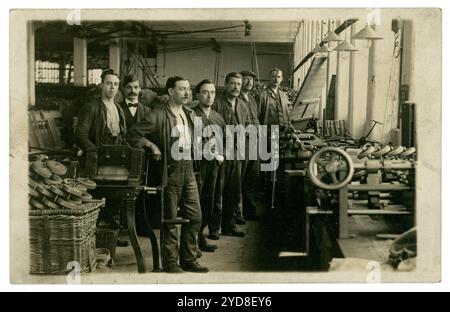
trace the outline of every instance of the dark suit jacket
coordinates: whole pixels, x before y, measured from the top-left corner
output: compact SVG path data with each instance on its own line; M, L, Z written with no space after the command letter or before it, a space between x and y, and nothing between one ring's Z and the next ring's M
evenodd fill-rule
M231 114L233 114L229 107L228 101L226 99L225 94L216 97L212 109L219 113L222 117L227 125L232 125L231 118ZM239 125L247 126L250 122L248 110L244 102L238 97L236 104L236 110L237 120Z
M88 148L97 147L102 144L102 138L109 130L106 124L106 108L101 99L102 98L96 98L84 105L80 111L76 133L76 141L78 146L83 150L87 150ZM126 122L123 110L121 108L116 102L115 104L119 112L120 135L119 142L125 136L126 130Z
M174 160L171 156L171 148L178 138L171 136L172 130L176 125L176 116L172 113L167 104L157 106L153 109L148 120L144 120L132 126L127 133L127 140L130 146L144 148L149 141L157 145L162 154L162 184L164 187L167 183L168 173L168 168ZM183 107L184 112L188 120L189 126L191 130L191 136L192 142L194 145L194 121L195 113L190 109L184 106ZM198 163L194 160L194 170L198 169ZM190 151L194 153L194 148ZM193 160L195 155L191 155Z
M131 128L134 123L137 123L142 121L147 120L150 118L151 108L148 107L139 102L138 105L136 115L135 114L136 119L132 116L127 104L125 100L124 101L120 103L120 105L124 113L126 121L127 129Z
M278 119L277 108L274 102L276 102L276 99L273 93L267 89L264 89L260 94L257 100L258 107L258 111L260 122L260 124L265 125L279 124ZM288 107L289 99L287 95L280 90L278 90L282 107L283 113L287 120L284 120L284 122L289 122L289 112ZM270 104L269 102L269 98L271 98Z

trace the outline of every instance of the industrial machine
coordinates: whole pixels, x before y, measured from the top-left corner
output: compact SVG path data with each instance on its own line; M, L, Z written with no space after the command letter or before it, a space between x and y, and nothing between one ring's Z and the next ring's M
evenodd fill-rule
M96 191L100 197L106 197L106 209L114 210L116 206L119 207L122 224L126 227L137 262L138 272L142 273L146 271L145 261L137 238L135 214L136 210L136 200L139 194L156 194L163 191L161 187L151 187L147 185L148 173L148 162L145 156L144 150L139 148L133 148L127 145L101 145L97 150L87 151L85 165L80 175L84 177L88 177L97 183L97 187ZM145 207L145 196L141 196L145 222L152 249L154 271L160 271L160 262L157 238L148 221L147 210ZM115 215L116 211L103 211Z
M276 179L278 198L275 198L274 213L278 219L276 235L278 257L316 257L315 262L320 264L320 269L326 269L329 257L335 257L337 252L336 240L352 237L349 227L349 218L354 215L368 215L372 218L402 219L401 223L408 229L414 226L415 193L414 188L415 183L416 151L414 147L391 146L369 141L366 137L356 140L336 131L330 135L319 134L318 129L303 131L296 130L292 125L284 125L280 132L280 164Z

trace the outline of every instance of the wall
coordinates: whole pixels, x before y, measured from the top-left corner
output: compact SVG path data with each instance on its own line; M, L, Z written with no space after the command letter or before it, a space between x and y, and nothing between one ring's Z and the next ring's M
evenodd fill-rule
M300 26L294 42L294 68L309 54L326 35L329 29L334 29L340 22L334 19L324 19L312 20L306 19L300 21ZM305 79L309 68L311 65L313 58L312 56L308 61L299 68L294 74L294 89L299 90ZM336 58L335 53L330 53L327 62L327 66L328 80L330 80L332 75L336 73ZM326 91L325 93L326 86L324 86L324 90L320 102L319 117L321 118L322 114L322 110L325 106L326 96Z
M302 20L294 46L294 58L296 66L313 48L324 37L329 28L333 30L348 18L358 18L359 20L339 35L354 44L360 51L354 52L329 52L328 57L328 81L331 80L332 75L336 75L335 104L335 119L347 120L349 129L350 135L357 138L365 135L372 124L370 120L376 120L384 124L375 128L370 138L386 143L390 142L392 129L397 128L399 77L400 59L393 57L394 45L396 40L395 35L391 28L392 19L398 16L389 12L381 11L380 18L377 22L376 31L385 39L375 41L369 44L367 40L352 40L352 36L364 27L367 22L366 16L368 12L363 10L354 15L340 18L340 20ZM300 68L295 74L295 81L297 89L301 86L310 65L310 61ZM330 43L329 47L334 48L338 43ZM323 95L321 102L323 106L326 99Z
M162 53L159 54L157 60L157 70L158 80L161 85L165 85L165 80L172 75L180 75L185 76L190 79L193 85L206 78L214 80L214 73L216 56L211 46L199 49L172 53L167 53L164 68L164 59ZM251 48L249 43L244 45L240 44L230 44L221 44L222 49L220 55L219 76L218 85L223 86L225 76L228 72L239 71L246 69L252 69L256 72L255 66L252 67ZM292 69L292 55L286 54L278 54L276 55L257 55L259 72L262 80L268 79L269 70L275 67L279 67L285 73L289 73ZM292 45L278 44L256 44L256 53L262 53L273 52L292 53Z

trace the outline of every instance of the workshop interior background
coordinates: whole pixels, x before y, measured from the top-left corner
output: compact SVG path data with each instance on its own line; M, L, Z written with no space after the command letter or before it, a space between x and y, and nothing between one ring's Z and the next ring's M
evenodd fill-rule
M350 11L336 16L299 14L297 18L271 20L253 19L217 20L97 19L77 19L77 11L68 20L36 19L27 23L28 131L29 186L27 223L29 237L25 237L29 255L28 271L33 274L64 274L74 269L68 263L75 260L81 273L97 277L112 273L146 272L151 275L161 270L160 230L165 221L161 214L161 184L149 182L155 171L148 170L146 155L126 147L118 150L99 150L96 158L83 161L83 152L76 144L75 135L80 108L100 92L101 76L106 69L112 69L122 78L130 74L137 75L141 85L139 102L152 109L156 103L164 103L165 85L169 77L178 75L188 77L192 90L202 79L209 79L216 85L217 97L226 92L225 77L230 72L250 71L255 74L255 87L251 92L256 97L270 84L269 71L278 67L284 74L280 89L289 99L289 125L280 125L280 163L277 172L261 177L256 217L245 220L236 229L245 233L244 237L221 235L219 240L207 240L218 247L216 251L199 253L199 261L212 272L336 272L358 268L365 270L370 260L379 264L382 272L411 271L416 269L418 228L417 177L416 169L422 152L418 147L418 102L431 82L423 82L417 74L421 70L423 53L417 36L421 23L418 19L403 16L401 10ZM97 221L99 211L109 204L104 198L110 191L122 194L121 231L100 228ZM121 87L115 99L119 103L125 100ZM117 239L131 242L124 247L116 246ZM197 102L194 96L189 106L195 106ZM440 40L435 55L440 56Z

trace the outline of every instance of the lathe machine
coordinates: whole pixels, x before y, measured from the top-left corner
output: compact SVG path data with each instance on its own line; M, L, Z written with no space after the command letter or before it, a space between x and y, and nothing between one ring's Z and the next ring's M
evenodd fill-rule
M357 140L344 136L325 137L311 130L307 131L296 130L290 124L281 128L280 137L280 164L276 179L278 195L275 199L275 213L278 219L277 243L278 257L309 256L314 252L327 253L326 249L333 249L333 244L324 240L323 234L334 240L351 237L349 226L349 217L356 215L368 215L372 218L395 219L401 218L401 222L406 230L414 226L415 196L415 159L416 151L414 147L407 148L382 144L365 140ZM322 270L326 265L326 259L322 259Z

